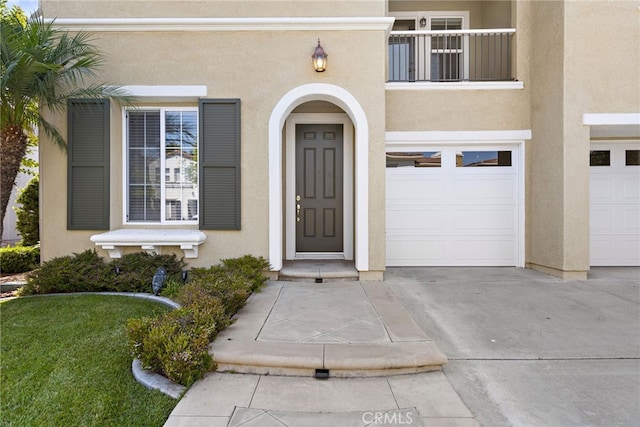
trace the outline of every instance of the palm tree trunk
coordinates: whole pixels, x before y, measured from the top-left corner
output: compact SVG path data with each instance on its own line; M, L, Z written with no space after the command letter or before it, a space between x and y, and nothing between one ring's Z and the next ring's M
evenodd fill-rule
M26 153L28 142L28 138L23 129L18 126L8 126L0 131L0 239L4 230L3 224L9 201L22 160Z

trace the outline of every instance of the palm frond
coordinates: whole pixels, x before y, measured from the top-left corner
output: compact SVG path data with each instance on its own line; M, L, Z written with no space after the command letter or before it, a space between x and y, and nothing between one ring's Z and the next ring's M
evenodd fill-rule
M53 134L51 125L43 119L41 111L26 113L28 106L37 103L41 109L45 108L55 112L64 112L69 98L109 98L124 106L133 106L136 99L117 86L89 82L95 79L99 68L103 62L103 58L90 33L82 31L71 34L56 28L53 21L48 22L41 16L31 19L24 25L2 22L0 37L1 72L0 77L0 124L3 128L9 124L18 125L24 128L34 123L40 124L47 134L51 135L57 145L63 140L57 131Z

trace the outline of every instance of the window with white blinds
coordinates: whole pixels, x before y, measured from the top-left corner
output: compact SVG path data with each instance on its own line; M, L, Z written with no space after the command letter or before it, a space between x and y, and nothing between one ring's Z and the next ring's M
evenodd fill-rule
M198 222L198 216L198 112L197 108L161 108L163 109L127 111L127 143L126 222L162 223L167 222Z

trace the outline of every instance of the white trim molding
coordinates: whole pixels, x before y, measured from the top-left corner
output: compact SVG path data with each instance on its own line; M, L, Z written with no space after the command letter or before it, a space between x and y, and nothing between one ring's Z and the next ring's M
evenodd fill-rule
M330 102L341 108L349 117L355 128L354 159L352 166L355 170L354 179L354 235L355 266L358 271L369 271L369 220L368 197L369 170L368 151L369 140L367 119L363 109L354 96L342 87L329 84L313 83L293 88L280 99L272 111L269 122L269 261L274 272L282 269L284 255L284 219L283 182L285 175L283 168L283 129L287 118L297 106L306 102L317 100Z
M198 230L172 229L119 229L99 234L93 235L89 238L93 243L109 253L110 258L121 258L123 254L123 247L128 246L138 247L150 254L161 254L163 246L177 246L183 250L185 258L198 258L198 248L207 238L205 234Z
M583 115L583 125L590 126L590 136L591 140L604 138L625 139L636 140L640 138L640 113L587 113Z
M508 143L519 143L523 141L530 140L532 136L531 130L497 130L493 131L390 131L385 133L385 140L388 151L407 150L426 145L453 145L462 144L473 145L471 144L485 145L489 143L501 144Z
M525 162L525 141L532 138L531 130L497 130L495 131L428 131L386 132L385 152L402 151L428 151L437 147L441 148L452 147L458 148L468 146L478 150L499 150L504 147L517 149L513 165L517 167L518 188L517 193L518 214L517 252L516 267L525 267L525 175L526 160Z
M343 113L293 113L288 116L285 124L286 128L285 183L286 181L285 202L285 219L286 238L285 251L286 260L301 259L338 259L353 260L353 175L354 171L353 154L353 125L347 114ZM296 172L295 152L296 138L296 124L316 124L318 123L325 124L342 124L343 130L343 252L339 254L304 254L296 253L296 221L295 206L296 184L295 180Z
M395 18L387 17L258 17L254 18L73 18L47 19L46 22L54 22L55 27L71 31L86 30L94 32L128 32L173 31L177 32L192 31L286 31L323 30L373 31L371 30L390 31Z
M524 89L524 83L521 81L463 81L459 82L388 82L385 86L385 90L520 90Z
M148 101L171 101L175 102L182 101L198 100L200 98L207 97L207 85L125 85L120 88L125 91L130 95L141 100Z
M583 116L583 124L592 126L611 125L640 125L640 113L585 113Z

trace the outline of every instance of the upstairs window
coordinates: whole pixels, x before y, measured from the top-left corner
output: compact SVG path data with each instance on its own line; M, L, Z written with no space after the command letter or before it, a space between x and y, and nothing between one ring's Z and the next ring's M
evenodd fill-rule
M198 108L162 108L145 110L127 111L127 134L126 163L127 167L126 184L126 222L133 223L198 222L199 179L198 166Z
M442 33L431 36L430 81L454 81L463 80L463 72L462 65L467 62L462 56L467 51L463 49L464 45L463 35L459 34L446 33L449 31L457 30L459 31L463 29L463 17L431 17L428 19L429 25L429 30L442 32Z
M434 81L434 82L467 80L469 76L469 35L463 35L461 31L469 29L469 11L456 11L448 12L430 11L428 12L398 12L394 14L396 18L389 41L388 60L389 81Z

